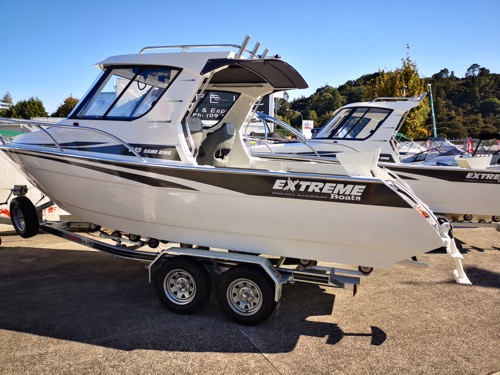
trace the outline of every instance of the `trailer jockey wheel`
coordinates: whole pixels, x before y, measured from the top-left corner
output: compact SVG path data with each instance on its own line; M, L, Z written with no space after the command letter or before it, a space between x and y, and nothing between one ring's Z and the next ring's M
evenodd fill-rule
M221 279L218 292L218 300L219 306L225 315L230 319L239 324L248 326L260 324L264 321L272 314L276 307L276 302L274 297L275 291L274 284L268 276L258 269L246 266L236 266L225 272Z
M147 242L148 246L151 248L157 248L159 246L160 242L159 240L152 238L150 238Z
M131 242L139 242L141 240L141 236L136 234L130 233L129 233L128 237Z
M368 275L373 271L373 267L359 266L358 269L360 272L366 275Z
M34 205L26 196L18 196L11 200L10 207L11 221L17 233L24 238L29 238L35 236L39 230L39 223L38 214Z
M101 230L101 226L93 223L89 223L89 231L92 232L98 231Z
M305 268L310 267L312 267L317 265L317 261L315 260L303 259L299 259L299 264Z
M167 261L161 265L157 272L155 280L155 287L158 298L166 308L173 312L181 314L191 314L196 312L202 308L208 300L211 292L211 282L208 272L202 264L195 260L180 258L174 258Z

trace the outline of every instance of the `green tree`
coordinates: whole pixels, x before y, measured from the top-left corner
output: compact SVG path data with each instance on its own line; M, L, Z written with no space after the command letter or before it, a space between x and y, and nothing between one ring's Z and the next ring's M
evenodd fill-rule
M329 118L331 111L346 103L370 101L379 96L413 96L421 94L428 90L427 84L431 83L438 135L453 138L462 138L475 135L485 131L500 131L500 74L491 73L489 69L473 63L462 78L457 77L454 72L444 68L429 78L423 79L419 77L416 65L408 56L402 62L402 66L392 72L381 71L364 75L354 80L350 80L336 89L327 85L319 88L309 97L303 96L289 103L286 97L278 115L285 121L298 125L301 117L295 111L299 111L305 119L315 120L315 126L322 126ZM432 127L429 97L420 106L410 111L403 132L412 137L430 135Z
M331 112L342 106L344 104L345 100L336 88L327 85L318 89L311 99L311 103L309 105L310 109L314 110L319 117L323 116L326 112Z
M411 59L409 55L404 59L402 59L402 66L392 71L379 71L380 74L365 87L365 100L372 100L378 97L392 97L415 96L422 94L427 91L425 80L420 78L416 64ZM426 98L419 106L410 112L401 130L401 132L410 138L429 135L429 130L425 125L430 112L430 105Z
M479 73L480 65L476 64L472 64L467 70L466 73L466 77L474 77L478 75Z
M481 101L479 106L481 114L484 116L500 114L500 99L496 98L489 98L482 101Z
M2 98L0 101L1 102L5 104L7 106L4 108L0 108L0 117L12 117L11 114L11 108L10 108L13 104L13 100L11 95L8 91Z
M64 100L64 101L51 116L52 117L61 117L66 118L71 112L78 102L78 99L74 98L71 94L69 97Z
M30 99L17 102L15 106L12 107L12 117L20 118L25 119L30 119L36 117L49 117L46 111L42 101L37 98L31 97Z

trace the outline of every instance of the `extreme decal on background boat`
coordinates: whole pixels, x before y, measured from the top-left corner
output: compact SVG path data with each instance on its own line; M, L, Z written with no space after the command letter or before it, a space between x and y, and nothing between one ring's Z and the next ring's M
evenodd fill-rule
M467 173L465 181L468 182L468 181L473 182L496 183L500 183L500 173L484 173L474 172L470 172L468 173Z
M418 168L414 167L408 168L405 166L400 167L396 165L391 165L390 169L396 172L404 179L416 179L405 174L415 175L419 175L452 182L490 183L500 183L500 172L489 171L487 172L476 172L465 169L461 170L457 170L457 168L448 168L450 169L443 168L436 170L431 167L426 167Z

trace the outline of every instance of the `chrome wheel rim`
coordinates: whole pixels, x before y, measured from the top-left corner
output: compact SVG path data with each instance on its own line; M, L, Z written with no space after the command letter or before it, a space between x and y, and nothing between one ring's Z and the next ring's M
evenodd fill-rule
M257 284L250 280L241 278L233 281L228 287L226 296L230 308L239 315L250 316L256 314L261 309L263 302L262 292Z
M164 283L163 287L165 294L170 301L177 305L185 305L193 301L195 297L196 293L196 284L194 279L191 274L181 269L174 269L169 272L164 279Z

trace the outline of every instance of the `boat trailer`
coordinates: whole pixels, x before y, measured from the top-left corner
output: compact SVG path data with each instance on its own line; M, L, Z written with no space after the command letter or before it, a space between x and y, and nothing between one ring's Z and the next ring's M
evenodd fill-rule
M284 284L289 283L302 282L325 286L348 289L355 295L357 291L361 276L371 273L373 268L360 266L357 270L320 266L313 260L266 256L250 253L231 250L215 249L188 244L179 244L156 251L142 249L147 245L151 248L157 248L161 243L169 243L152 238L145 240L134 234L129 234L126 239L120 232L115 230L110 234L98 225L75 221L52 221L42 220L42 209L47 208L48 202L37 207L25 196L26 190L17 186L11 191L16 197L10 201L11 221L17 233L24 238L29 238L38 234L40 230L78 244L119 257L145 262L149 277L149 282L154 284L158 298L167 309L175 313L190 314L197 312L204 306L210 297L212 285L210 274L220 275L217 292L218 304L222 311L230 320L243 325L254 325L262 323L278 309ZM454 278L459 284L470 284L460 261L462 257L454 242L450 222L440 223L446 225L451 240L446 249L455 262ZM429 267L426 263L411 259L400 263L415 267Z
M102 229L98 230L99 236L116 241L116 245L76 233L70 228L74 225L81 227L82 223L68 222L42 222L39 228L45 232L75 243L119 257L145 262L149 275L149 282L154 283L159 300L171 311L183 314L190 314L199 310L208 300L211 290L209 273L222 276L218 292L218 301L221 309L227 317L239 324L248 325L256 325L267 319L279 305L282 294L282 286L287 283L302 282L351 290L355 296L363 272L354 270L318 266L313 263L293 269L286 266L286 258L268 258L263 256L233 251L215 250L193 247L193 245L181 244L155 252L138 249L147 243L140 241L130 246L126 245L124 240L116 236L116 231L109 235Z
M74 221L42 221L41 212L47 205L36 207L23 193L26 190L18 188L12 193L17 196L10 201L11 221L17 233L24 238L29 238L42 231L84 246L119 257L144 262L149 275L149 282L154 284L158 298L167 309L173 312L183 314L191 314L200 310L209 299L212 286L210 274L220 275L217 293L218 304L224 314L234 322L244 325L259 325L277 311L282 294L282 285L289 283L302 282L351 290L355 296L362 276L372 271L368 266L355 270L332 267L318 266L316 261L292 259L281 257L268 257L260 255L229 250L212 249L188 244L180 244L165 248L159 251L141 250L147 245L154 248L160 245L160 241L153 239L143 240L138 236L129 234L126 240L118 230L109 234L97 225Z

